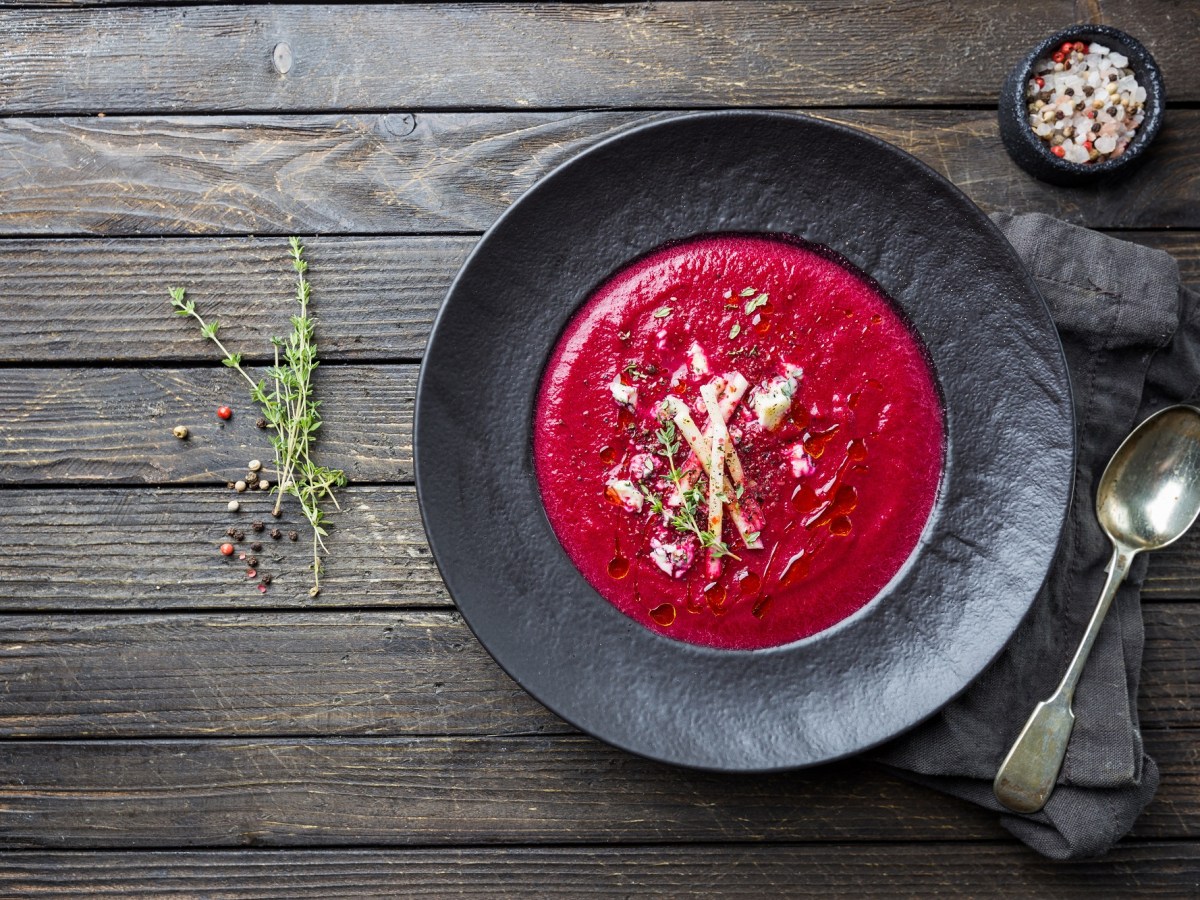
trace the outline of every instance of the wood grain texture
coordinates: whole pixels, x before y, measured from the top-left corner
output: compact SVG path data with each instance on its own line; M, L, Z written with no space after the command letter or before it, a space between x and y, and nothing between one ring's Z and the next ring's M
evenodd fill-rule
M1050 32L1076 21L1073 0L1051 0L1035 7L993 0L939 4L900 2L875 11L840 0L801 3L650 3L606 6L549 4L369 6L216 7L7 13L4 26L12 40L0 62L0 83L8 85L0 110L7 112L106 112L475 107L879 105L893 103L992 103L1006 73L1028 48ZM1200 28L1200 20L1189 4L1145 0L1112 4L1104 20L1131 27L1159 58L1174 96L1181 100L1200 97L1200 81L1177 35ZM272 49L281 41L289 44L294 61L285 76L272 68Z
M451 604L425 541L414 490L410 487L350 487L342 495L347 513L331 512L332 536L320 595L315 600L307 596L308 547L302 542L265 540L259 566L276 577L267 595L260 595L246 579L240 561L219 557L215 550L233 524L246 533L243 550L254 538L248 525L258 517L268 522L266 500L250 499L246 511L232 516L225 507L232 494L223 489L178 488L153 490L103 489L11 489L0 495L0 533L6 552L0 555L0 611L134 611L273 607L338 608L370 606L447 607ZM1200 531L1194 531L1177 544L1153 555L1144 594L1150 600L1200 599ZM281 520L269 520L285 532L303 528L289 503ZM353 517L353 527L338 528L343 516Z
M583 737L553 736L516 738L390 738L284 740L28 741L7 743L0 757L0 846L7 848L158 848L162 847L513 844L541 843L767 841L930 840L956 841L1005 837L993 813L890 777L859 760L783 775L740 777L693 772L653 763ZM1162 770L1162 786L1134 828L1139 839L1193 839L1200 836L1200 777L1195 766L1197 731L1148 731L1145 745Z
M407 735L567 733L575 730L543 708L504 674L473 637L456 612L407 612L399 613L256 613L153 616L0 617L0 683L7 685L0 711L0 737L61 736L69 737Z
M319 597L308 597L310 549L305 537L293 544L286 536L290 529L309 534L293 502L285 502L280 520L269 517L269 501L254 494L240 513L230 514L225 506L234 493L224 489L136 490L11 490L0 494L0 533L7 549L0 557L0 610L64 610L295 607L351 607L356 606L447 607L451 604L426 544L413 487L351 487L339 494L345 512L330 511L331 537ZM246 553L254 539L264 543L258 567L275 578L266 594L260 594L245 576L245 563L216 552L232 525L245 532L239 550ZM263 521L268 532L255 535L250 526L255 519ZM268 537L271 527L279 527L284 537L276 542ZM339 528L340 523L353 519L352 527Z
M85 239L0 241L0 362L96 362L169 360L209 364L217 358L214 347L168 313L167 285L184 285L205 316L222 322L221 339L248 360L269 361L269 335L289 332L295 286L284 239L210 238L149 240ZM321 358L326 361L358 359L420 359L435 312L476 238L444 235L435 237L319 238L306 240Z
M0 119L0 236L165 235L236 233L258 234L463 232L486 229L507 206L550 169L598 141L637 124L665 118L668 112L422 113L349 115ZM1143 168L1119 185L1070 189L1049 187L1023 174L1004 153L993 110L848 110L819 113L822 118L857 127L908 150L959 185L986 211L1043 211L1080 224L1106 228L1200 227L1200 110L1173 110Z
M1200 846L1193 842L1131 843L1121 845L1103 860L1070 866L1041 859L1023 847L997 843L932 843L915 846L845 844L752 846L745 845L468 849L324 850L92 853L18 851L6 853L0 875L0 893L30 897L205 898L209 900L362 900L402 895L429 898L552 898L562 900L664 896L679 898L913 898L919 900L942 895L978 898L1050 898L1080 900L1114 896L1171 897L1194 896L1200 889Z
M165 284L183 284L205 314L220 319L225 343L248 359L265 360L268 347L265 335L286 332L292 286L282 238L172 238L152 239L112 239L0 240L0 363L90 363L167 360L176 363L212 363L214 348L165 312ZM475 236L324 237L306 240L322 358L327 361L420 359L433 318L456 272L476 242ZM1185 283L1200 289L1200 232L1125 232L1116 236L1170 252L1178 260Z
M268 612L160 615L14 616L0 618L0 681L5 687L0 713L0 738L121 738L222 736L240 737L494 735L569 733L575 730L525 694L493 662L456 613L448 611L358 612ZM1200 729L1200 607L1146 603L1147 637L1139 704L1143 729Z
M158 484L173 482L224 484L244 476L249 459L273 460L266 432L255 427L258 412L249 398L248 385L220 364L206 369L15 369L0 377L0 482L55 481ZM349 478L362 481L398 481L412 478L411 425L417 370L415 366L323 366L314 377L314 392L322 404L323 425L317 451L320 463L345 470ZM267 514L268 494L241 495L248 514ZM234 408L233 418L225 423L214 414L221 403ZM190 439L179 441L171 433L177 423L190 428ZM190 328L181 317L173 319L181 330ZM261 370L250 369L251 377L263 377Z

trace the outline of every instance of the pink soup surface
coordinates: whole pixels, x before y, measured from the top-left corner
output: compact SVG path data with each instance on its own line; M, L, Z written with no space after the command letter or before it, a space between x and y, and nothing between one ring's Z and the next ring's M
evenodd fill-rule
M768 237L712 236L662 248L617 273L587 300L554 349L540 388L533 434L536 475L549 521L568 555L590 584L618 609L652 630L683 641L721 648L750 649L781 645L824 630L862 608L885 586L913 551L935 500L943 461L943 417L935 383L922 347L886 297L860 276L806 244ZM686 438L689 415L701 449L701 458ZM710 420L710 407L727 420L724 429ZM721 508L720 534L709 516ZM720 487L710 492L710 476L715 470Z

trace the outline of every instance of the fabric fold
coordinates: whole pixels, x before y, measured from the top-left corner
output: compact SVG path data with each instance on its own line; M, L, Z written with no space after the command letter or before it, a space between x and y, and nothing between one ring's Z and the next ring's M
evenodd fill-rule
M901 776L1000 812L1002 825L1035 850L1055 859L1101 855L1126 833L1158 787L1158 769L1143 749L1136 709L1144 633L1139 599L1148 559L1137 559L1104 624L1074 698L1076 724L1056 790L1044 810L1030 817L1009 813L993 797L991 785L997 769L1035 705L1053 692L1085 630L1104 582L1111 547L1095 516L1095 486L1112 453L1136 424L1159 407L1195 398L1200 387L1200 306L1196 295L1182 287L1177 264L1168 254L1077 227L1040 214L992 216L1040 288L1063 342L1072 384L1077 434L1075 494L1054 562L1031 611L999 658L958 698L927 722L873 754Z

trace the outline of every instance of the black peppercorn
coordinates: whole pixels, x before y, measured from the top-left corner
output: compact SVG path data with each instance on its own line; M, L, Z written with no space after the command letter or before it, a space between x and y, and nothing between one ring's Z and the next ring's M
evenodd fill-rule
M1073 88L1068 88L1063 92L1067 96L1074 96L1075 92Z
M1085 85L1083 89L1085 96L1090 97L1094 94L1094 88L1090 85Z
M268 573L261 575L260 583L264 585L269 585L272 581L272 575Z
M257 557L249 556L245 561L248 567L253 568L257 567L258 561Z
M260 417L256 419L255 426L260 429L265 429L267 425L266 418Z
M1064 117L1064 113L1060 110L1055 113L1055 119L1058 120L1062 120Z
M1118 74L1110 72L1108 79L1111 82L1116 82L1118 79Z
M241 542L245 536L244 532L240 530L236 530L232 536L235 542Z
M250 545L251 550L255 552L261 552L263 548L263 543L256 541Z
M1094 123L1091 127L1091 131L1098 134L1101 129L1100 123Z
M226 536L232 537L237 534L237 529L231 525L226 532Z
M1111 106L1105 111L1111 116L1116 116L1117 112L1117 106Z
M282 535L281 531L277 528L273 528L270 533L271 538L275 540L279 540Z
M294 542L298 541L299 537L298 532L294 530L288 532L289 539Z
M262 532L264 529L264 523L261 521L254 521L251 526L252 530L256 532Z

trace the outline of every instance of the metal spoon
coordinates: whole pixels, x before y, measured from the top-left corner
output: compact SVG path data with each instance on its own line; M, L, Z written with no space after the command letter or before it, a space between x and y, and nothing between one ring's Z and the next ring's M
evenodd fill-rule
M1182 536L1200 515L1200 409L1180 404L1162 410L1147 418L1120 445L1102 475L1097 492L1097 519L1114 546L1106 583L1083 638L1060 685L1049 699L1039 703L1003 762L993 783L994 794L1005 807L1024 814L1040 811L1049 798L1062 765L1075 720L1071 707L1074 691L1109 607L1136 553L1164 548Z

